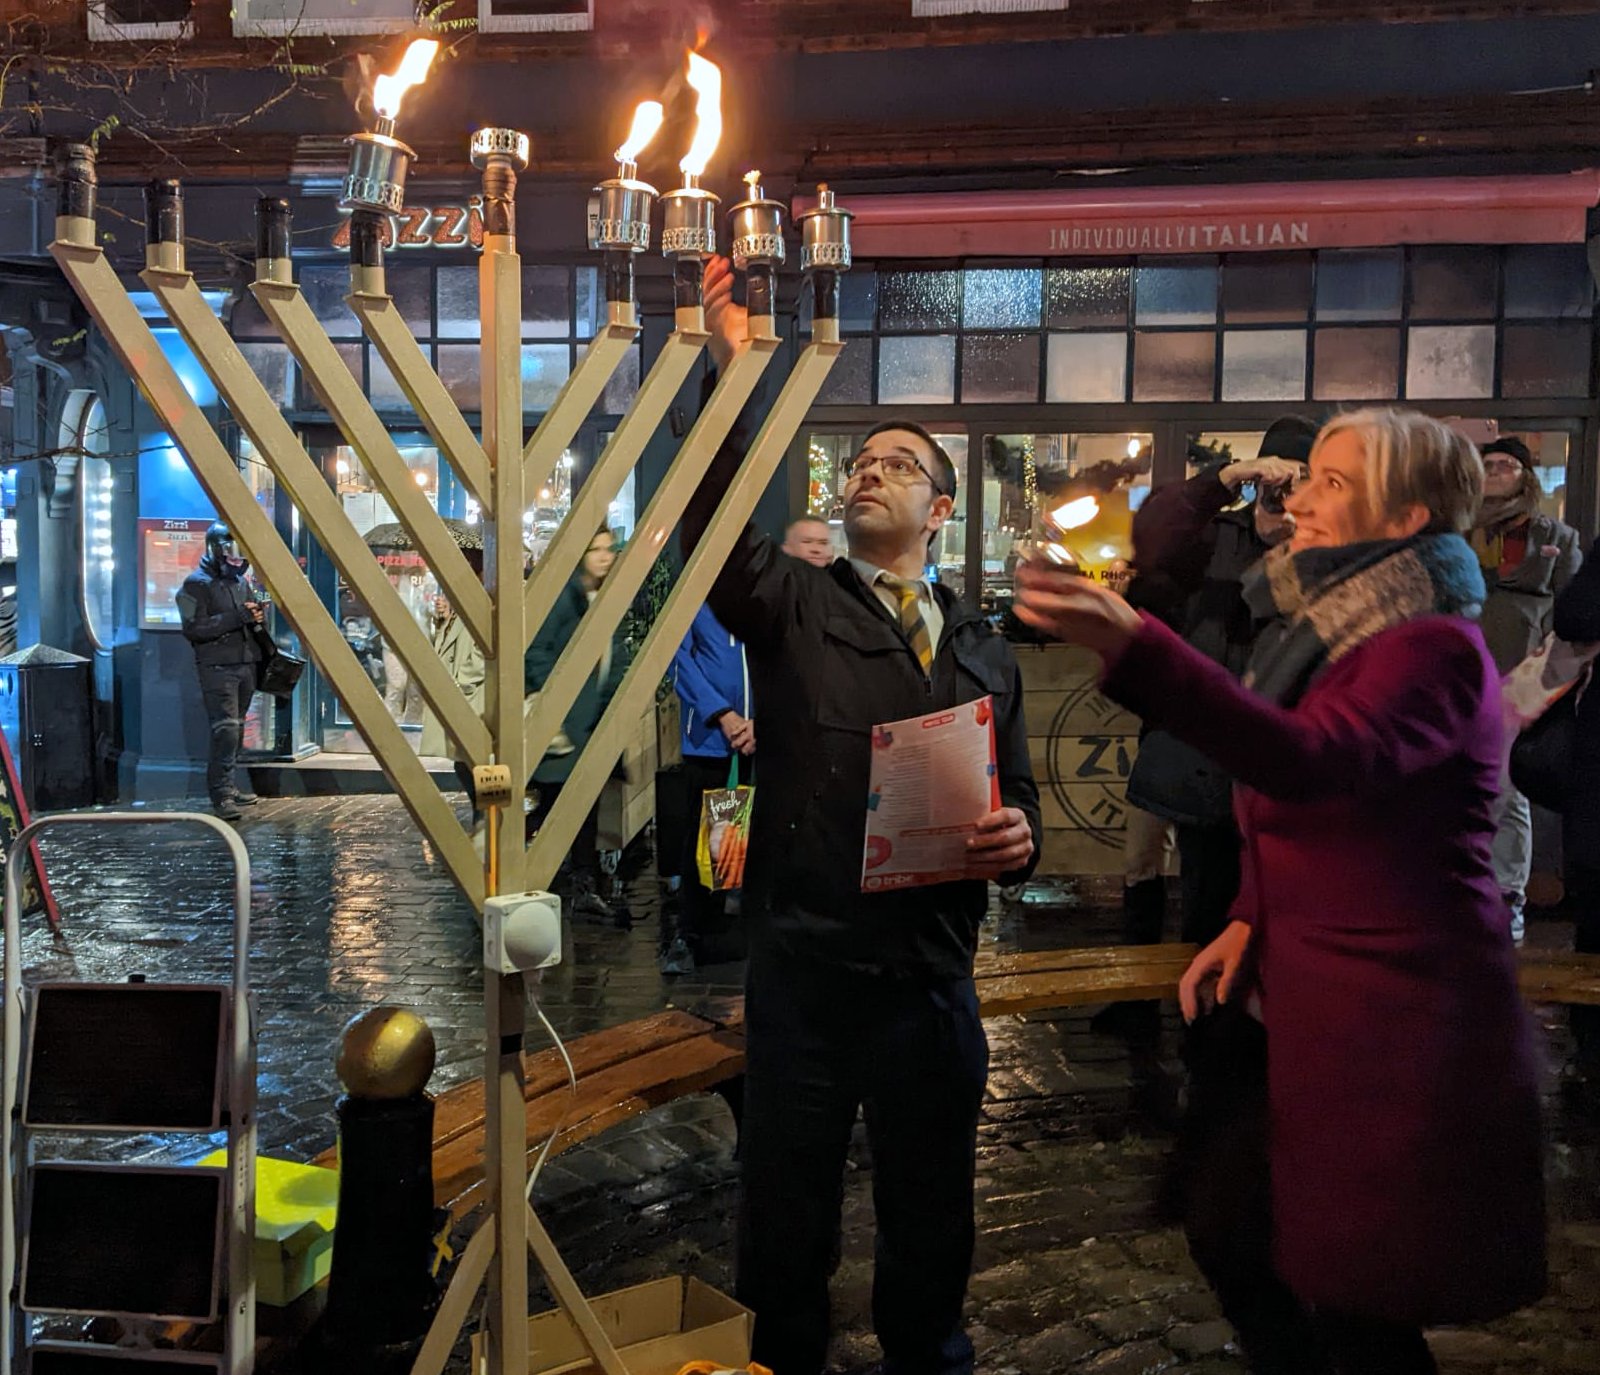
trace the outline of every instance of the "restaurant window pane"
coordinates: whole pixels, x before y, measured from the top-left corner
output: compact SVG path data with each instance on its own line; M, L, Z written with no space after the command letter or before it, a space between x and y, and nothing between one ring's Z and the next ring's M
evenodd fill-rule
M385 273L386 287L401 318L416 337L425 338L432 334L431 297L433 291L432 270L425 267L400 267L390 266Z
M1589 395L1591 328L1587 321L1565 321L1551 324L1507 324L1504 333L1501 387L1503 395L1509 397L1562 397L1585 398Z
M1399 320L1402 312L1404 263L1402 250L1397 249L1347 251L1325 250L1318 254L1316 269L1316 313L1319 321Z
M888 271L879 273L879 302L880 328L887 330L954 329L958 326L961 276L958 271Z
M1506 248L1504 313L1509 318L1586 318L1592 311L1593 284L1586 253L1582 246L1517 245Z
M477 344L442 345L438 346L438 373L448 393L460 408L466 410L480 410L482 403L481 375L480 368L481 355Z
M1495 315L1497 283L1496 250L1486 247L1424 247L1414 249L1411 262L1411 318L1416 319L1489 319Z
M886 337L880 340L878 399L880 404L942 404L954 401L955 337L948 336Z
M1050 328L1067 328L1125 326L1127 322L1131 272L1128 267L1094 267L1053 267L1046 273L1046 303L1047 323Z
M1123 333L1096 333L1092 334L1052 334L1049 338L1047 362L1046 401L1059 403L1122 402L1126 400L1127 366L1127 336Z
M1310 254L1230 258L1222 268L1223 318L1230 324L1247 323L1304 322L1309 315L1312 298L1312 270Z
M437 269L438 336L442 338L480 338L479 309L478 272L477 267L451 266Z
M870 339L864 338L848 342L837 357L817 399L819 405L871 404L872 361L872 344Z
M1487 397L1493 393L1495 332L1493 326L1418 326L1409 330L1406 395L1412 399Z
M1191 400L1211 401L1214 389L1215 336L1209 332L1171 333L1138 332L1135 337L1134 401Z
M1224 333L1222 397L1224 401L1274 400L1301 400L1305 398L1306 332L1302 330L1259 330L1255 331L1229 331Z
M257 338L270 338L275 339L279 336L253 295L247 289L236 300L230 319L230 332L236 339Z
M374 408L387 411L411 411L410 403L382 357L369 346L368 351L368 397Z
M350 289L349 269L343 265L308 266L300 270L299 281L303 297L315 316L331 337L358 338L361 332L358 322L344 300Z
M575 301L574 318L576 336L581 339L592 338L597 331L599 321L604 317L604 309L601 303L598 269L593 267L578 267L574 274Z
M522 272L522 333L525 338L566 338L570 332L571 300L568 268L555 266L524 266Z
M982 268L967 270L963 303L962 325L967 329L1037 329L1040 322L1042 303L1042 271L1038 268Z
M972 334L962 338L962 400L972 402L1036 401L1039 395L1039 336L1035 334Z
M1186 260L1174 259L1157 266L1139 266L1135 273L1135 310L1137 324L1167 326L1210 324L1216 319L1218 271L1215 259Z
M877 273L870 270L854 270L843 275L840 286L840 328L847 332L870 332L875 326L878 294Z
M543 411L549 409L570 374L571 368L570 353L567 345L532 344L523 346L521 352L522 396L524 411Z
M604 389L599 405L601 412L619 416L630 409L637 397L641 379L641 360L639 347L635 345L625 355ZM580 344L578 355L580 360L588 349Z
M1313 394L1318 401L1393 400L1399 393L1400 333L1394 329L1322 328L1315 335Z
M267 343L240 343L240 350L245 359L275 404L282 408L293 406L293 373L290 354L286 345Z

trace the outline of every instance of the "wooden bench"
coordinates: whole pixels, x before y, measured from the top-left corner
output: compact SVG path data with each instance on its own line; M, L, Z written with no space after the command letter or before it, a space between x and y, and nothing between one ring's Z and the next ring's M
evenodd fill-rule
M729 999L691 1012L672 1009L575 1039L567 1046L579 1078L576 1099L569 1088L565 1066L554 1048L525 1056L525 1133L530 1163L558 1123L562 1126L551 1153L561 1152L620 1122L684 1095L731 1088L745 1073L743 1000ZM1135 947L1097 947L979 956L975 971L982 1016L993 1017L1112 1001L1171 997L1196 948L1176 943ZM436 1202L458 1216L473 1207L482 1195L486 1115L482 1080L473 1080L439 1095L435 1109L434 1174ZM1530 1002L1600 1004L1600 956L1529 952L1521 960L1521 987ZM335 1166L337 1152L330 1148L314 1163Z

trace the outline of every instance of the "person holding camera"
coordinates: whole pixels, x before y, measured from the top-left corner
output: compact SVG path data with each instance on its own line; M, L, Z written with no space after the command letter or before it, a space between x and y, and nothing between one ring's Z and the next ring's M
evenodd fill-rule
M218 817L231 821L242 817L241 807L257 802L255 794L238 788L235 773L245 717L255 690L262 651L255 628L265 625L265 602L246 580L248 561L239 555L231 528L218 521L206 531L204 556L195 570L185 579L176 597L183 633L193 648L210 735L206 784L212 807Z
M1182 607L1172 619L1184 640L1237 677L1243 673L1263 622L1245 601L1242 589L1245 573L1290 535L1294 523L1283 507L1288 490L1303 474L1318 428L1307 418L1291 414L1273 422L1264 435L1256 458L1207 468L1185 482L1155 489L1137 512L1133 526L1135 580L1130 598L1137 605ZM1146 733L1128 787L1129 800L1144 810L1175 823L1180 864L1183 940L1203 945L1220 933L1239 884L1239 834L1232 815L1231 780L1226 773L1166 732ZM1129 910L1131 944L1161 939L1138 910ZM1254 500L1238 505L1246 487L1254 489Z

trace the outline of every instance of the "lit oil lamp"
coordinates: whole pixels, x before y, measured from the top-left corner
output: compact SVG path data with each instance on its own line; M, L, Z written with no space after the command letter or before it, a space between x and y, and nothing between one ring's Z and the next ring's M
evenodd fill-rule
M722 131L721 95L722 83L720 68L696 52L688 54L687 82L696 93L696 130L689 149L679 164L684 179L681 187L663 195L664 223L660 250L674 261L674 295L676 311L691 313L679 320L680 327L703 328L702 291L702 263L717 250L716 216L721 200L699 183L719 143Z
M589 246L603 253L606 303L610 323L633 324L637 318L633 258L649 248L656 188L638 179L637 159L660 128L665 114L659 101L645 101L636 108L629 134L614 155L618 165L617 175L600 183L591 193L589 216Z

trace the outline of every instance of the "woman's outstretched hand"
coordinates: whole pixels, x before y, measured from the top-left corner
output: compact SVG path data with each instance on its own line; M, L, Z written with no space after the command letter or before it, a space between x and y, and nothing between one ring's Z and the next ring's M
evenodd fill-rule
M1233 921L1223 933L1196 956L1180 980L1179 1001L1185 1021L1192 1023L1203 1011L1209 1011L1219 1004L1227 1004L1235 992L1237 977L1252 934L1252 927L1247 922Z
M1040 562L1019 564L1016 574L1017 597L1014 609L1019 620L1055 639L1093 649L1109 662L1117 657L1132 641L1141 627L1140 616L1118 594L1082 575Z

